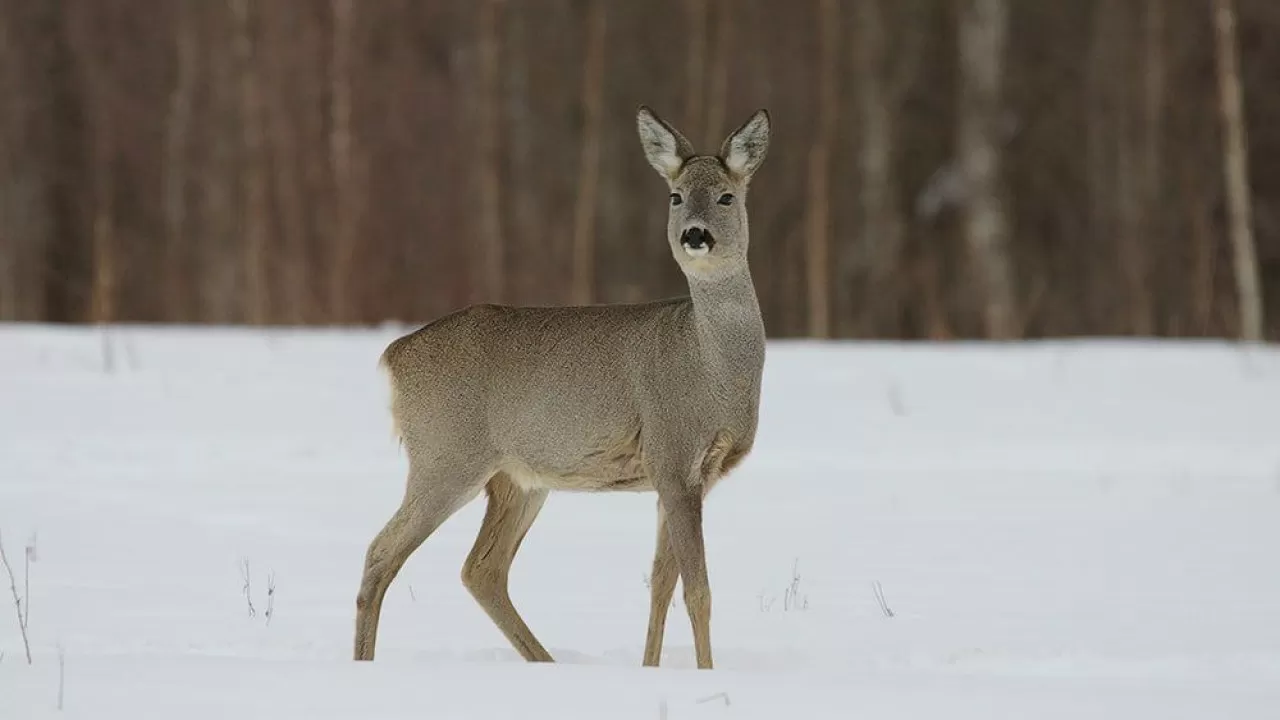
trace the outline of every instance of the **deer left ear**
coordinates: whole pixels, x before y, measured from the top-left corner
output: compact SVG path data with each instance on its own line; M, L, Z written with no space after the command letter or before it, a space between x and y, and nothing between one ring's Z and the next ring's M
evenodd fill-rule
M758 110L740 127L729 135L724 141L720 150L721 158L730 171L743 180L748 180L763 162L766 156L770 139L770 117L768 111L762 108Z

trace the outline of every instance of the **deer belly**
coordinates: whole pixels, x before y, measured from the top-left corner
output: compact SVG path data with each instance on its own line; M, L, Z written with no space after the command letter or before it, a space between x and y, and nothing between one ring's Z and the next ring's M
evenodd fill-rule
M611 473L560 473L540 472L522 464L504 464L503 469L517 486L527 491L538 490L550 490L572 492L645 492L654 490L649 480L644 474L627 476Z
M622 491L639 492L652 491L652 485L644 471L638 432L616 442L603 443L600 447L587 449L568 459L543 458L539 459L508 458L501 465L501 469L509 474L517 485L527 490L539 489L576 492L613 492Z

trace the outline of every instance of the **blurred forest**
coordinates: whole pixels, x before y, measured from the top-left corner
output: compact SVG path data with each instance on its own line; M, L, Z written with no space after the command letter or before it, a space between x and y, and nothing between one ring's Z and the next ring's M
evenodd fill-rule
M550 304L647 300L686 292L665 240L666 188L643 158L635 127L635 107L648 103L707 151L760 106L773 113L773 145L751 192L752 268L771 337L955 338L1114 335L1258 337L1280 338L1280 10L1277 0L296 0L0 0L0 320L281 324L423 322L474 301Z

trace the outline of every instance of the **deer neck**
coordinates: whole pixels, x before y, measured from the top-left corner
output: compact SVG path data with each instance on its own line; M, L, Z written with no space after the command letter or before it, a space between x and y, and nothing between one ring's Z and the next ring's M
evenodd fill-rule
M746 390L751 402L758 394L765 349L765 331L758 301L750 273L744 262L740 268L708 278L688 276L693 312L693 323L701 360L714 377L720 377L733 384L739 391Z

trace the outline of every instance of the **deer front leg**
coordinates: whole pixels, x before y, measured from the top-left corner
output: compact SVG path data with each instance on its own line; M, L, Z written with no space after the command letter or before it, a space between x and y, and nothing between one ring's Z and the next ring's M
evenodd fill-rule
M659 488L660 498L665 510L665 519L671 547L683 585L684 597L693 632L697 667L702 670L713 667L710 636L711 595L706 567L702 525L702 511L703 497L700 484L682 483L678 487Z
M651 596L651 604L648 629L644 654L643 666L654 667L659 666L664 636L666 619L678 576L678 570L673 552L665 517L665 511L659 501L655 550L650 580Z

